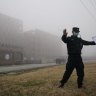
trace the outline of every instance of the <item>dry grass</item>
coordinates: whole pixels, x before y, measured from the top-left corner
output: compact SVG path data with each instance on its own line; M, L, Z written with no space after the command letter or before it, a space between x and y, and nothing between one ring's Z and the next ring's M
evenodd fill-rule
M65 67L65 65L56 66L49 68L40 69L33 71L25 73L13 75L0 75L0 96L96 96L96 64L86 64L85 67L85 77L84 81L86 88L86 89L79 90L77 87L77 83L76 80L77 78L75 70L74 71L65 87L63 88L62 89L58 88L59 82L63 75Z

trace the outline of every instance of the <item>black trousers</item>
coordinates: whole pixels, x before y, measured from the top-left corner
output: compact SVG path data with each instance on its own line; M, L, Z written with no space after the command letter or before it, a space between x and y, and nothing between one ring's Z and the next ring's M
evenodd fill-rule
M84 64L83 64L81 55L75 55L77 56L73 55L69 55L68 57L68 61L66 65L66 69L64 73L63 77L61 81L61 84L63 84L67 82L74 69L75 68L76 68L77 76L78 76L77 80L78 88L82 86L83 82L84 74Z

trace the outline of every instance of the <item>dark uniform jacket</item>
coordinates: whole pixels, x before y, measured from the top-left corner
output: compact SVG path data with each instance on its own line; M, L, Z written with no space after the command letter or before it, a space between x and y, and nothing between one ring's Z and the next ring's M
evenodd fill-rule
M68 37L65 35L62 36L62 41L67 44L67 48L69 56L70 55L81 55L81 51L83 47L83 45L95 45L95 42L93 41L86 41L80 38L76 37L72 35L71 37Z

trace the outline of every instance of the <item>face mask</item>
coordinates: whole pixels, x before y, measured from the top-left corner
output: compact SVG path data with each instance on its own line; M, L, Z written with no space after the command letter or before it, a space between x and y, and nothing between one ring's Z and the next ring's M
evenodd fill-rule
M74 37L75 36L78 36L79 33L75 32L73 32Z

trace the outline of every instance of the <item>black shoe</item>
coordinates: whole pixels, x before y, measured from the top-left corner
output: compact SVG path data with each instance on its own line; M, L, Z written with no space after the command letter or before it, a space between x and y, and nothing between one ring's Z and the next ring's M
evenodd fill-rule
M86 87L84 86L78 86L78 89L86 89Z
M59 88L63 88L64 86L64 84L60 84L59 87Z
M78 86L78 89L81 89L82 87L82 85Z

